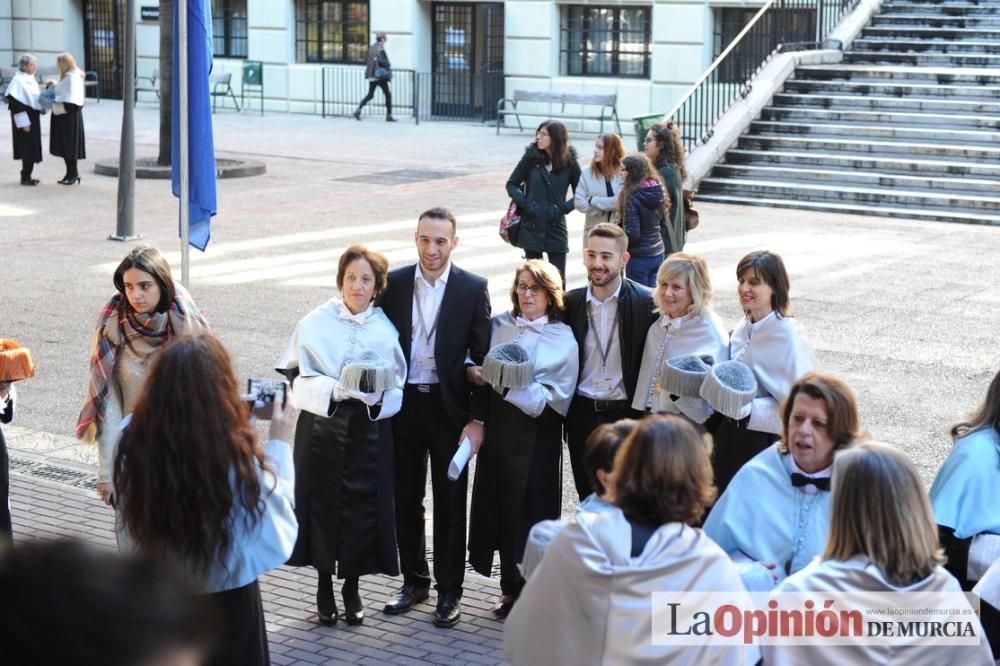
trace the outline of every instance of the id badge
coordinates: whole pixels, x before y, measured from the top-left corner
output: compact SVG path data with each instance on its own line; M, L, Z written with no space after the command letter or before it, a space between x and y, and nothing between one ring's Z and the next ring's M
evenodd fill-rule
M599 395L607 396L611 394L614 388L615 383L612 378L602 375L595 378L594 385L595 390Z
M436 365L434 355L420 355L417 360L418 370L436 372Z

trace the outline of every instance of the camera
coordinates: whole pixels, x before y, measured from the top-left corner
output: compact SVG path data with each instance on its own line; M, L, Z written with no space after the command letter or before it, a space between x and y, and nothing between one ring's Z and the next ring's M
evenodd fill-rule
M248 383L248 388L247 392L251 400L263 402L263 406L253 408L254 414L260 419L268 420L272 417L275 404L286 405L288 384L283 380L272 380L256 378L249 378Z

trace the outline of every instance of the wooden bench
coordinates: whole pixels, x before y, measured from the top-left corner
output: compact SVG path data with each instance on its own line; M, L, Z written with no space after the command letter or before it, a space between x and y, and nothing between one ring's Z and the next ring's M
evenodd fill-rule
M554 91L539 91L515 90L512 98L502 98L497 103L497 134L499 134L503 119L506 115L514 115L517 119L519 130L523 131L520 116L573 119L578 120L600 120L600 131L604 132L604 121L614 119L618 134L622 134L616 107L617 94L593 94L569 93ZM518 109L519 102L561 104L560 113L536 111L523 111ZM600 113L582 113L575 115L566 115L566 104L599 107ZM511 108L504 108L510 102Z
M239 102L231 86L232 73L212 72L209 77L209 84L211 89L212 103L212 111L215 112L216 106L216 98L221 97L225 105L225 96L231 96L236 110L240 110Z

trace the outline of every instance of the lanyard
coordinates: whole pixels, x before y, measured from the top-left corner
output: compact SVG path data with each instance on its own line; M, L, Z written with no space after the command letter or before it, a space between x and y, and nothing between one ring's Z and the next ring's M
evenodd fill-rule
M607 361L613 340L617 331L621 310L620 303L617 303L616 310L611 332L606 343L602 343L599 332L595 324L591 310L588 303L587 312L588 320L590 328L594 335L598 350L602 359L602 369L607 377Z
M424 316L421 305L421 298L420 294L415 294L415 303L420 324L420 329L425 341L425 345L430 346L430 340L436 330L440 314L440 306L430 329L427 329Z

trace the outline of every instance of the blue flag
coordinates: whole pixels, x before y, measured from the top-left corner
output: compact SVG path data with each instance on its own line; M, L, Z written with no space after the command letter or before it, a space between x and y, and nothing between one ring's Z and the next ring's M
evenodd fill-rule
M172 3L174 16L173 30L172 107L172 189L174 196L180 198L180 158L179 55L178 14L180 5L187 4L188 99L189 193L190 221L189 244L204 252L210 238L210 220L217 213L216 190L216 176L209 78L212 67L212 41L210 0L176 0Z

